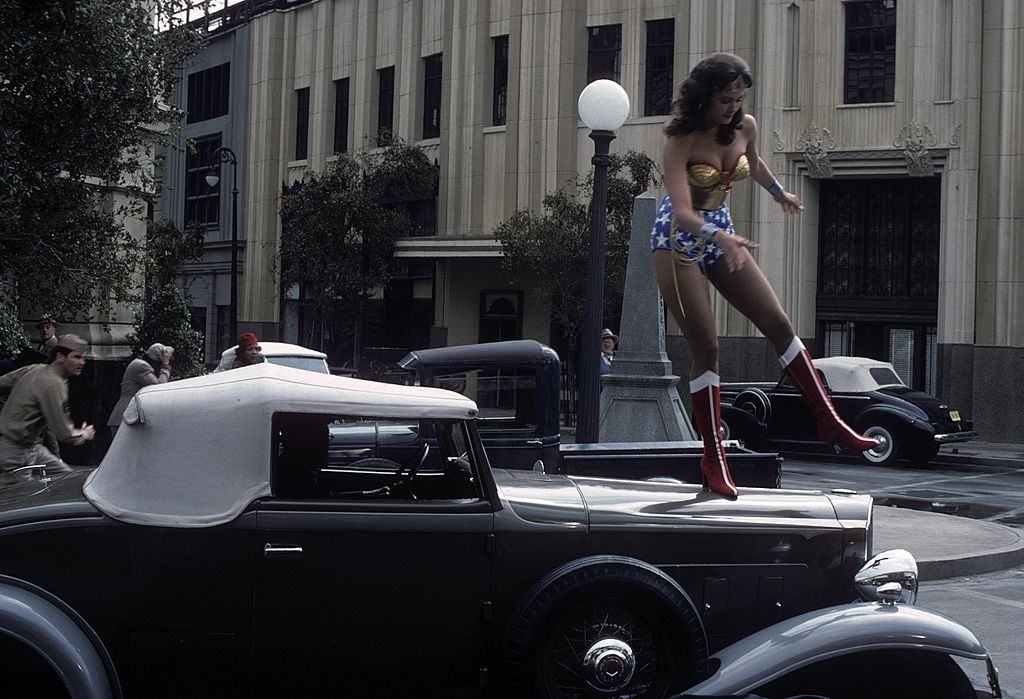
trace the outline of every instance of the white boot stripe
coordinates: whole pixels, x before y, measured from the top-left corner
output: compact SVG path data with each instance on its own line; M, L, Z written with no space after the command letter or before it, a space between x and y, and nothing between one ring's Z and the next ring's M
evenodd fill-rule
M779 357L779 361L782 368L786 368L799 354L805 348L802 342L798 336L795 336L786 351Z
M709 369L699 376L689 382L690 393L696 393L711 386L719 386L720 380L719 375Z

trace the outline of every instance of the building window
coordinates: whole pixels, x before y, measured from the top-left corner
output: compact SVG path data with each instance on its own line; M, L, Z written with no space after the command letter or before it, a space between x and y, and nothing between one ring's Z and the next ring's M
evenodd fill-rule
M518 290L508 291L487 290L480 292L480 312L478 341L482 343L522 339L522 320L523 292Z
M296 96L296 120L295 143L295 160L305 160L308 156L309 101L309 87L295 90Z
M608 79L619 83L621 70L621 24L588 27L589 44L587 80L588 84L599 79Z
M646 22L647 40L645 71L644 116L668 115L671 109L673 84L674 38L674 18Z
M440 137L441 117L442 75L442 54L435 54L424 59L424 102L422 132L423 139Z
M492 104L492 125L505 125L507 120L508 80L509 36L505 35L493 38L494 62Z
M195 123L227 114L229 109L230 63L224 63L189 75L187 86L187 123Z
M339 153L348 152L349 102L349 78L344 78L335 81L335 107L334 140L333 153Z
M871 0L856 2L848 2L844 4L846 26L845 33L846 49L845 53L844 102L848 104L865 103L881 103L894 101L896 50L896 0Z
M392 66L378 70L378 111L377 144L380 148L391 142L393 131L393 113L395 68Z
M185 198L184 223L186 228L197 225L202 225L208 228L217 228L219 221L219 209L220 181L214 188L208 185L205 178L210 172L209 168L213 152L221 146L221 134L210 135L194 140L194 151L190 148L186 157L185 170Z

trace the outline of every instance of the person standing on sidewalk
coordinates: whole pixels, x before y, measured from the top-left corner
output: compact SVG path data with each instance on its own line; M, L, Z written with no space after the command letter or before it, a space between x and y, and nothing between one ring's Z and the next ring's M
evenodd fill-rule
M173 357L174 348L160 343L154 343L146 351L141 358L136 358L129 363L124 373L121 385L121 395L113 409L107 423L113 437L121 423L123 415L130 401L141 388L150 385L165 383L170 379L170 363Z
M87 341L75 335L67 334L59 337L51 353L52 361L48 364L37 364L22 368L0 377L0 398L5 400L0 413L0 472L10 471L27 465L42 465L59 470L68 470L68 466L61 460L57 447L54 442L78 445L95 438L94 427L86 423L76 428L71 420L68 402L68 377L80 375L85 363L84 353L88 347Z
M606 328L601 332L601 354L600 375L611 374L611 365L614 359L615 349L618 338L610 329Z
M657 213L651 235L655 273L659 289L686 339L693 359L689 377L695 422L705 444L700 466L710 490L733 499L738 493L729 470L721 440L718 340L706 280L710 282L729 303L751 320L774 346L784 370L790 375L815 417L821 440L857 454L876 446L878 442L856 433L839 417L812 364L809 356L772 288L749 251L759 245L734 231L726 199L734 183L749 177L766 189L785 213L800 213L805 207L797 196L784 190L759 155L756 145L757 122L742 110L753 81L749 66L740 56L718 52L699 62L680 86L665 133L667 137L662 152L666 194Z
M52 350L56 346L58 341L55 332L57 323L52 318L49 314L43 314L36 326L39 332L39 343L35 346L36 351L41 353L49 357Z

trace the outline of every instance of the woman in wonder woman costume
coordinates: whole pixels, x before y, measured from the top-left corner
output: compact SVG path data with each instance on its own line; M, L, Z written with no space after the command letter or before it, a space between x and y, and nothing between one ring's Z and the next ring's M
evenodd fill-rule
M731 499L737 496L721 442L717 334L704 275L728 302L749 318L773 345L784 367L816 417L819 437L828 444L858 453L876 446L876 441L859 435L841 420L821 383L808 354L774 292L748 250L759 245L735 233L725 200L734 183L749 177L766 189L786 213L799 213L805 208L799 198L783 189L756 151L757 121L742 110L746 93L754 85L748 64L736 55L719 53L700 61L680 87L665 132L667 136L662 155L666 189L651 235L655 272L660 291L686 338L692 357L689 381L695 420L704 442L701 469L708 488Z

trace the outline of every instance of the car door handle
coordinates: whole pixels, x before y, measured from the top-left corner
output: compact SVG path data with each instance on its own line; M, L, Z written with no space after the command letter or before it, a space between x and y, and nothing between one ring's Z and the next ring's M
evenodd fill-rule
M543 444L542 440L536 439L530 439L532 440L527 440L526 445L536 447L543 446Z
M301 546L287 545L278 545L270 543L266 543L264 547L264 554L265 558L269 558L277 556L301 554L303 550Z

